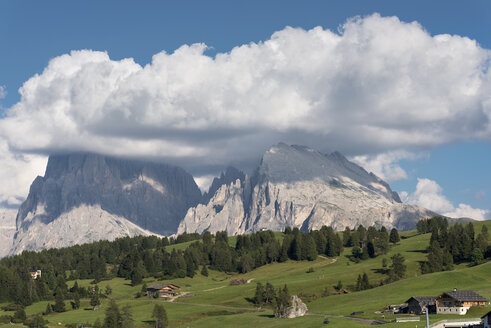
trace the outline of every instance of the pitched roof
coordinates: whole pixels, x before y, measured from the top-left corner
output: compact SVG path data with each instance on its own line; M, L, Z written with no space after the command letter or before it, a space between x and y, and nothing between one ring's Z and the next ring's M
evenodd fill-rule
M147 286L147 290L150 289L152 289L159 290L163 288L168 287L172 289L179 289L180 287L176 285L172 284L155 284Z
M467 301L467 302L476 301L487 302L487 299L478 294L473 291L469 290L453 290L455 291L447 292L443 293L443 295L447 295L452 298L453 298L458 301L462 302Z
M167 285L163 284L154 284L147 286L147 289L154 289L159 290L165 287Z
M436 297L432 296L413 296L407 300L406 303L410 303L408 302L412 299L414 299L421 305L435 305L435 301Z

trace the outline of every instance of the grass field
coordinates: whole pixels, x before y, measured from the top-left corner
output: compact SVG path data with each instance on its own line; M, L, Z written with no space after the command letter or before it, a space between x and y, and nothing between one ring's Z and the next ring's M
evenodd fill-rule
M388 304L398 304L415 295L438 295L453 288L473 290L491 300L491 262L477 266L457 265L453 271L422 275L419 271L419 261L425 260L426 256L424 252L428 244L430 235L418 235L413 231L400 234L403 238L399 244L392 247L385 258L400 252L406 258L407 270L407 278L390 284L381 286L364 291L337 295L334 288L340 279L345 287L355 284L358 275L366 272L372 285L377 285L387 276L382 273L382 257L371 259L355 264L346 257L352 251L346 248L342 255L336 258L319 257L314 261L276 263L264 266L246 274L229 274L209 270L209 277L204 277L198 274L193 278L174 279L165 282L171 282L181 286L181 291L195 295L191 297L180 298L171 303L162 299L134 298L141 286L132 287L129 282L120 278L104 281L98 285L103 289L109 284L113 291L110 297L114 298L120 306L129 305L132 311L136 327L150 327L153 323L151 315L155 302L161 302L166 307L170 322L170 327L249 327L253 325L264 327L323 327L324 316L309 316L293 319L275 319L271 308L257 309L249 299L253 297L257 282L270 282L276 287L287 284L291 293L301 295L306 301L310 313L343 316L349 316L353 312L363 312L356 317L368 319L381 319L383 314L375 313L381 310ZM82 322L93 322L98 318L102 320L109 300L104 300L101 309L95 311L90 308L88 299L83 299L81 309L45 316L50 327L61 326L69 323ZM329 327L367 327L367 324L345 318L329 317ZM48 302L40 302L25 308L28 315L43 312ZM389 323L383 327L424 327L424 318L422 317L419 323ZM472 308L467 317L479 317L491 309L490 307ZM230 280L235 278L250 280L250 284L230 286ZM455 316L431 315L431 323L447 318L455 318ZM476 231L480 230L480 225L485 224L491 229L491 221L484 223L475 223ZM79 286L90 286L90 280L78 280ZM171 245L168 249L186 247L189 243ZM144 280L148 284L158 281L148 278ZM385 316L385 320L393 320L396 316ZM0 316L13 313L0 311ZM17 327L12 323L1 327ZM231 245L235 244L235 238L230 238ZM314 272L306 273L312 267ZM67 310L71 306L67 300ZM325 289L330 296L325 296Z

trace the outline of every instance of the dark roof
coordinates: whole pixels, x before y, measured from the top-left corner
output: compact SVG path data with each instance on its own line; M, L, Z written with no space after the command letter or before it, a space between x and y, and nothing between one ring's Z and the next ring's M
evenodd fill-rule
M487 316L491 316L491 311L490 311L483 316L480 318L485 318Z
M172 289L179 289L180 287L176 285L172 284L155 284L147 286L147 290L151 289L158 290L159 290L165 287L170 287Z
M151 289L159 290L165 287L167 285L163 284L155 284L147 286L147 290L150 289Z
M412 296L411 298L406 301L406 303L409 303L411 299L415 299L420 305L435 305L435 301L436 297L432 296Z
M446 292L441 296L446 295L447 295L452 298L453 298L458 301L464 302L465 301L476 301L487 302L487 299L478 294L473 291L469 290L455 290L450 292Z

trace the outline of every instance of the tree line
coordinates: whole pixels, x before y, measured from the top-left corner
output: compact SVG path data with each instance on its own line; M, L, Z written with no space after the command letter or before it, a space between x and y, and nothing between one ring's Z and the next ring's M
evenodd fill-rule
M467 262L473 265L480 264L491 259L491 246L488 245L489 235L486 225L483 225L479 234L476 234L473 223L471 222L464 224L459 223L449 226L447 219L442 217L435 217L418 221L417 226L417 230L419 234L431 233L430 241L427 250L427 260L421 264L421 269L422 273L428 273L451 270L453 269L454 263L463 263Z

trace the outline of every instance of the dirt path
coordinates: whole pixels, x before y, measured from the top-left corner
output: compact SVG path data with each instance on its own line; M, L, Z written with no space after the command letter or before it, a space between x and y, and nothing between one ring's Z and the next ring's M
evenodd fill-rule
M324 314L316 313L306 313L306 315L313 316L333 317L334 318L342 318L356 321L369 325L376 325L385 324L389 322L387 322L383 320L375 319L364 319L360 318L352 317L337 315Z
M211 288L212 289L203 290L203 292L211 291L221 289L226 287L228 286L219 286L221 287Z
M262 311L261 308L255 308L239 307L229 306L212 304L194 303L183 302L177 301L179 302L173 302L176 304L191 305L195 306L210 307L218 308L231 309L241 310L252 311Z
M318 257L328 260L329 260L329 258L323 255L318 255ZM332 264L336 262L337 260L337 258L333 258L329 264Z

